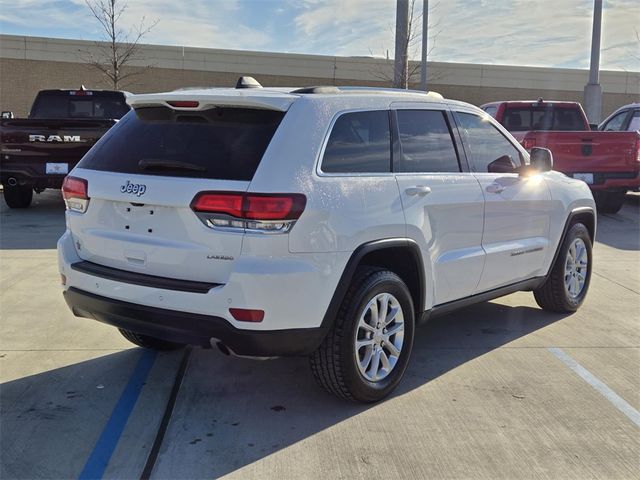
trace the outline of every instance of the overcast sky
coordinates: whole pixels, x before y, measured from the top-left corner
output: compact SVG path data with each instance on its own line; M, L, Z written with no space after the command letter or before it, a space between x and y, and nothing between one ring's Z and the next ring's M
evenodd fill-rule
M395 0L119 0L128 4L127 14L123 18L123 28L129 28L144 16L148 22L160 20L145 38L145 43L233 49L353 56L393 54L395 15ZM429 17L431 31L432 61L584 68L588 69L593 7L593 0L431 0L432 8ZM83 0L0 0L0 32L10 34L72 38L90 40L100 38L102 33ZM640 0L604 0L601 69L640 71ZM416 10L422 10L422 0L416 0ZM419 57L417 46L413 53Z

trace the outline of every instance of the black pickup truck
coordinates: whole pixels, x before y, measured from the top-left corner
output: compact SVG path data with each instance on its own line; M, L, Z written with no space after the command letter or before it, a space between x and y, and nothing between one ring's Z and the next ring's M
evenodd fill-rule
M27 119L14 119L11 112L2 112L0 123L0 180L2 184L6 203L10 208L27 208L31 203L34 190L39 193L48 188L60 188L67 173L74 167L97 140L120 118L129 111L125 92L102 90L88 90L82 87L78 90L41 90L37 95Z

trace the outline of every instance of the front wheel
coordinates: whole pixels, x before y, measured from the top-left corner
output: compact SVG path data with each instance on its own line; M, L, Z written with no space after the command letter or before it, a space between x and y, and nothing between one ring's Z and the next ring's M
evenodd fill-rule
M17 185L15 186L3 185L4 200L9 208L25 208L29 207L32 201L33 193L33 188L30 186L23 186Z
M576 311L584 301L589 287L592 268L592 245L590 236L586 227L579 222L571 226L561 246L557 258L547 279L543 285L534 291L534 297L539 306L545 310L562 313L568 313Z
M379 401L395 389L404 375L412 349L414 334L414 308L409 290L400 277L391 271L372 267L363 267L358 270L344 299L333 327L319 348L310 357L311 368L318 383L329 392L344 399L368 403Z

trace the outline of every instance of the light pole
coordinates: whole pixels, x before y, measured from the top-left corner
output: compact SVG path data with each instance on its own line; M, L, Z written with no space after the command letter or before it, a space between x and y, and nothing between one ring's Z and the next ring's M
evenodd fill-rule
M599 82L599 73L602 15L602 0L594 0L593 28L592 32L591 55L589 81L584 90L584 100L585 110L590 123L599 123L601 119L602 107L602 88Z
M428 20L429 0L423 0L422 37L422 48L421 71L421 90L427 91L427 61L428 39Z

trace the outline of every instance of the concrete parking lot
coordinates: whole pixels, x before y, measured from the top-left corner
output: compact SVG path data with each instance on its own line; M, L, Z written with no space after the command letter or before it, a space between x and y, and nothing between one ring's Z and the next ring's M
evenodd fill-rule
M74 318L62 300L54 244L64 229L64 206L57 191L46 191L26 210L8 210L3 203L0 215L0 312L1 478L218 478L403 478L568 478L639 478L640 463L640 195L631 194L619 215L600 215L591 289L583 308L573 315L554 315L538 310L531 293L518 293L437 319L418 331L412 361L401 388L390 399L373 406L349 404L333 398L315 385L304 358L263 361L229 358L217 351L197 349L156 354L131 346L115 329L90 320Z

